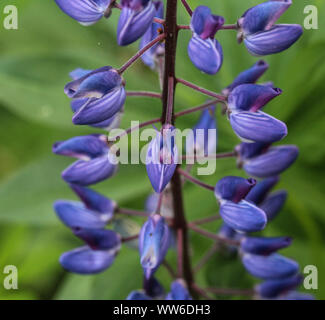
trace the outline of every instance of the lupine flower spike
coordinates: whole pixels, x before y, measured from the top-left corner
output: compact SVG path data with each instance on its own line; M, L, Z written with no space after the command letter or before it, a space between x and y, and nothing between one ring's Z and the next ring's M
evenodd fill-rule
M117 43L123 47L140 39L140 50L118 68L107 66L94 70L77 68L69 74L73 80L64 87L65 94L71 99L72 121L74 125L88 125L99 130L110 130L119 126L127 95L160 98L164 107L160 116L142 123L139 128L161 122L161 130L157 131L148 147L145 161L147 174L153 189L145 202L145 212L126 208L89 187L112 177L117 171L119 154L113 146L118 139L110 140L102 133L74 137L54 144L52 149L55 154L76 158L75 162L62 172L62 176L81 201L59 200L54 203L54 210L61 221L82 242L82 246L62 254L59 261L65 270L80 274L95 274L110 268L125 243L138 245L139 262L143 270L142 288L135 288L126 296L126 300L187 300L210 297L213 292L226 292L221 288L203 288L195 274L217 250L231 259L239 258L247 272L262 281L243 293L256 299L291 300L310 300L314 297L296 291L302 281L298 263L277 253L291 245L292 239L285 235L265 236L250 233L260 232L280 213L288 196L285 190L273 190L280 179L280 175L294 163L298 156L298 148L293 145L275 146L271 145L283 139L288 132L286 124L266 113L267 104L281 99L282 90L269 81L264 83L260 79L270 66L263 60L256 61L251 67L243 71L219 94L183 79L175 77L178 31L190 32L188 55L195 67L205 74L214 75L221 69L224 59L222 47L215 35L225 29L237 31L239 41L244 43L252 55L268 55L284 51L296 42L302 34L301 25L275 24L278 19L292 4L292 0L270 0L248 9L236 24L226 25L223 17L212 13L210 8L200 5L193 11L185 0L181 1L190 17L188 25L177 25L177 0L167 0L165 15L163 1L141 0L121 0L119 4L114 0L54 0L63 12L84 25L96 23L103 17L109 17L113 9L121 9L117 29ZM190 221L185 211L189 205L182 200L185 179L214 194L217 201L219 214ZM192 175L192 165L200 159L230 158L236 159L238 168L246 177L232 176L218 177L213 186ZM126 92L123 75L135 62L140 60L160 75L161 92ZM234 132L241 142L229 152L216 153L218 142L216 108L221 102L223 106L222 114L226 115ZM179 83L214 99L199 106L180 111L175 110L175 91ZM180 155L176 145L177 121L179 117L201 110L201 115L193 129L186 137L186 155ZM202 258L194 268L191 264L190 240L192 231L213 240L213 246ZM122 214L146 219L142 225L127 232L116 226L118 221L128 221ZM211 232L200 226L222 218L219 230ZM173 279L168 283L161 283L159 267L165 267ZM176 249L177 269L169 262L168 249ZM194 160L183 169L178 159ZM194 196L203 214L205 204ZM129 133L136 129L132 127L124 132Z

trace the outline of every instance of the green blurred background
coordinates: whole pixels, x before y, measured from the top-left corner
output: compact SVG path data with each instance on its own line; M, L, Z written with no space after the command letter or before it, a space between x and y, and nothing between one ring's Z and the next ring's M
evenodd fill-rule
M114 12L111 18L86 28L62 13L53 0L0 0L0 228L0 299L124 299L131 290L141 287L141 271L137 251L127 247L123 249L112 267L104 273L94 276L79 276L64 272L58 262L59 254L82 244L58 221L51 206L56 199L76 199L60 178L60 173L72 161L51 154L52 142L95 131L89 128L72 126L68 99L63 95L63 86L69 80L68 73L76 67L90 69L108 65L117 67L136 52L138 43L122 49L116 45L116 26L119 12ZM266 228L264 235L288 235L294 238L293 245L283 253L299 262L302 268L307 265L317 265L319 273L319 290L312 292L318 298L325 298L324 276L325 268L324 236L325 216L324 207L325 173L324 169L325 105L325 23L325 0L311 1L296 0L280 21L303 24L305 16L302 9L309 4L317 5L319 12L319 30L305 30L303 38L288 51L266 58L271 67L262 80L271 80L285 92L267 106L267 112L288 123L289 135L282 143L299 145L301 153L295 165L284 174L278 187L289 190L289 199L279 217ZM249 55L244 46L237 44L235 32L228 30L217 33L224 50L225 60L221 71L215 76L204 75L194 68L186 54L189 31L181 31L178 48L177 75L217 92L230 83L238 73L252 65L258 59ZM144 166L120 166L119 173L111 180L99 184L96 188L125 207L142 209L146 197L151 191ZM197 276L197 282L202 286L233 287L251 287L255 280L246 273L238 262L216 255ZM205 217L218 211L214 195L191 185L185 185L185 206L188 219ZM261 2L257 0L240 1L236 0L193 0L189 3L194 7L199 4L209 5L215 13L225 16L227 23L234 23L246 9ZM158 101L129 97L121 128L129 127L131 119L143 121L161 115ZM159 90L156 74L139 62L125 75L128 90ZM230 151L238 141L227 121L218 112L219 151ZM205 102L204 97L181 86L177 92L177 111ZM243 175L242 171L235 169L235 160L220 160L217 164L217 173L203 179L213 184L226 174ZM19 15L19 30L5 30L3 26L3 7L9 4L17 5ZM19 290L3 290L3 267L10 264L18 266ZM198 261L211 242L191 233L193 261ZM178 128L189 128L196 122L197 115L178 120ZM170 279L164 270L159 270L158 277L168 289ZM187 15L180 6L179 23L188 23ZM175 252L170 252L168 258L172 264L175 259ZM209 226L210 230L217 230L219 223ZM139 221L133 220L134 229Z

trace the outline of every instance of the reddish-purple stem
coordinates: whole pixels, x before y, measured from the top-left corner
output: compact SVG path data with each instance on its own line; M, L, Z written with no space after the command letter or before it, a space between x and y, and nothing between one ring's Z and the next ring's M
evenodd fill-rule
M208 96L210 96L222 101L226 101L227 99L227 97L223 95L217 94L204 88L198 86L194 84L183 79L178 78L176 79L177 83L180 83L190 88Z
M214 186L209 185L203 182L198 179L197 179L192 176L187 172L181 169L182 168L177 168L178 172L188 180L193 183L208 190L213 191L214 191Z
M186 0L181 0L182 3L189 15L192 16L193 12Z
M162 34L150 42L144 47L140 50L124 64L121 68L116 71L120 74L121 74L124 72L135 62L148 50L158 42L163 40L166 36L165 34Z

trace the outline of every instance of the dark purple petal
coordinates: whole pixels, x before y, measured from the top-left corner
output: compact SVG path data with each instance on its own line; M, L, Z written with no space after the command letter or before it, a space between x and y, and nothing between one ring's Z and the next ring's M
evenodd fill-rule
M66 156L73 157L80 159L88 160L102 155L108 151L108 148L106 143L106 139L105 135L89 135L83 136L74 137L70 139L65 141L57 142L53 145L53 153Z
M117 41L120 46L124 46L132 43L142 37L151 25L156 13L156 9L154 4L150 1L145 5L147 6L140 8L142 9L134 10L127 6L123 6L120 16L118 24L117 33Z
M226 90L229 92L233 90L236 87L243 84L254 83L264 74L269 67L269 66L265 61L261 60L257 62L250 68L251 69L246 70L239 74L230 86L228 86Z
M164 259L169 247L170 243L170 234L168 226L165 222L164 218L156 214L149 217L147 222L143 226L140 233L139 242L140 260L146 276L148 280L149 279L162 262Z
M282 14L289 8L292 3L292 0L275 0L273 1L268 1L258 5L246 11L245 15L243 20L242 27L246 35L255 33L261 31L270 29Z
M215 195L218 199L229 200L233 202L237 203L244 199L249 192L256 184L256 179L247 179L239 177L231 176L227 176L218 181L215 187Z
M274 298L290 290L292 290L299 286L303 281L303 277L300 275L295 275L295 276L284 279L282 279L268 280L264 282L256 287L256 291L262 299L263 298Z
M194 153L199 154L203 154L206 156L210 155L216 152L217 146L217 125L215 115L215 105L203 111L197 124L193 127L193 131L186 138L186 150L187 154L194 155Z
M261 56L275 54L284 51L290 47L299 39L303 32L301 25L287 24L288 25L282 24L284 25L277 25L271 28L270 30L261 32L247 36L244 40L246 47L251 54L257 56Z
M188 300L192 300L192 298L186 286L186 285L182 279L178 279L173 282L171 286L171 292L167 294L166 299L167 300L184 300L182 301Z
M267 255L272 253L280 249L288 247L292 243L292 239L288 237L275 237L271 238L259 237L245 237L241 239L241 250L245 252L245 253L249 253L261 255Z
M101 229L77 228L74 228L73 232L76 236L85 241L88 246L93 250L109 250L113 249L119 251L121 244L121 239L120 235L115 232L111 230Z
M86 125L90 124L93 125L106 120L112 117L118 113L122 108L124 104L126 97L126 93L124 87L121 86L111 91L107 94L101 98L97 99L89 99L87 103L76 112L73 117L73 123L79 125Z
M230 228L227 224L223 223L218 233L219 235L220 236L227 239L234 239L237 235L238 234L234 229Z
M103 17L103 15L111 0L68 0L70 1L64 0L55 0L55 1L62 11L74 19L84 24L89 25L96 22Z
M164 297L165 293L165 291L163 287L157 279L153 276L148 279L146 277L144 280L143 288L145 289L145 293L150 297L157 299L161 299Z
M64 224L70 228L104 228L108 222L112 217L109 215L101 214L88 209L82 204L78 202L74 201L69 201L59 200L54 203L54 209L56 213L60 219Z
M66 270L74 273L83 274L95 274L103 271L111 266L114 261L115 257L115 252L91 250L89 247L81 247L65 253L60 257L60 263Z
M243 264L249 273L256 277L263 279L281 279L289 277L295 275L299 269L299 265L294 261L278 254L275 253L267 256L256 255L250 254L243 254L242 259Z
M244 170L250 175L257 177L264 178L277 175L281 173L293 164L298 157L299 151L297 147L293 145L284 146L274 147L269 148L267 152L259 156L249 159L244 162Z
M146 160L146 165L147 173L154 190L158 193L162 192L170 181L174 174L175 170L177 166L178 157L178 153L177 148L174 141L175 140L174 133L175 127L169 127L167 128L163 128L163 133L157 131L157 137L152 140L148 148Z
M112 217L116 208L116 202L111 200L97 192L91 189L80 186L79 185L71 184L70 186L72 189L78 196L88 209L96 211L105 214L107 214Z
M256 112L241 112L235 113L233 111L230 115L230 122L233 129L238 136L245 142L251 141L253 142L272 143L280 140L284 138L287 134L287 128L285 124L281 121L271 116L260 111Z
M254 205L244 200L243 200L237 204L231 201L225 201L221 203L220 210L220 214L225 223L234 230L242 232L254 232L263 230L265 228L267 221L266 214L260 209Z
M101 128L108 131L109 130L114 129L119 127L123 112L118 112L106 120L96 123L90 124L90 126L97 128ZM75 99L71 101L71 108L74 113L75 113L81 109L88 102L89 98L82 98L80 99Z
M245 200L252 202L257 205L261 204L261 203L266 197L272 188L278 183L279 179L279 177L271 177L269 178L268 178L258 182L250 191L245 198Z
M144 293L140 291L132 291L128 296L126 299L127 300L151 300L153 299L149 297Z
M287 192L285 191L278 191L271 194L264 200L260 206L261 209L266 213L268 220L269 221L270 221L276 217L283 207L287 198Z
M66 182L83 186L86 186L94 184L104 180L110 177L115 173L117 169L117 165L110 161L108 155L106 155L87 161L79 160L74 163L62 172L62 177Z
M256 112L263 107L270 101L281 94L282 90L278 88L272 88L267 86L252 84L243 84L238 86L229 94L228 101L228 105L231 110L246 111Z
M237 151L239 155L241 160L243 160L251 158L266 152L270 145L271 144L267 144L259 142L254 142L256 143L241 143L240 145L236 146L236 151Z
M222 48L220 44L216 39L212 39L208 38L209 39L204 40L195 34L194 34L189 43L188 48L188 54L190 59L195 66L197 68L201 71L211 75L216 74L220 69L222 65L223 61L223 52Z
M220 16L214 15L211 12L210 8L203 6L198 6L193 13L191 20L191 24L190 24L192 31L202 39L214 38L217 31L223 26L224 22L224 18Z

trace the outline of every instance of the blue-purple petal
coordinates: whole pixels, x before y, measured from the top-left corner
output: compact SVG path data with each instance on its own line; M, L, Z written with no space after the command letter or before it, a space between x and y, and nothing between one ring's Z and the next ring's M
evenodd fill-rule
M243 264L248 272L254 276L258 278L265 279L281 279L289 277L294 275L298 272L299 268L298 263L290 259L280 255L274 252L273 254L266 256L250 254L243 254L242 259Z
M245 45L248 50L252 55L259 56L269 55L278 53L284 51L290 47L302 36L303 30L300 25L290 24L284 24L282 25L277 25L273 27L269 30L260 32L247 36L244 40Z
M147 221L141 229L140 233L139 242L139 246L140 258L141 264L145 272L145 276L149 279L153 274L156 269L157 269L164 259L169 247L170 243L170 234L168 226L165 222L164 218L156 214L149 217Z
M281 121L271 116L260 111L256 112L232 112L230 115L230 122L233 129L236 134L245 142L253 142L272 143L280 140L284 138L287 134L287 128L285 124Z
M182 279L177 279L179 280L175 280L171 285L171 292L167 294L166 299L167 300L184 300L182 301L188 300L192 300L192 298L186 286L186 285Z
M109 159L108 155L103 155L105 156L98 157L88 161L79 160L75 162L62 172L62 177L66 182L83 186L86 186L98 183L110 177L115 173L117 169L117 165L111 161Z
M150 26L156 14L156 10L154 4L150 0L143 9L138 10L134 10L126 6L123 7L120 16L118 24L117 33L117 41L120 46L124 46L130 44L134 42L143 36Z
M283 207L287 198L287 192L285 191L278 191L271 194L260 204L260 208L266 213L268 220L269 221L270 221L276 217Z
M243 84L238 86L229 94L228 101L228 105L231 110L246 111L256 112L266 105L270 101L281 94L282 90L278 88L272 88L267 86L252 84Z
M73 233L78 237L84 241L92 250L109 250L113 249L115 250L119 250L121 245L121 239L120 235L115 232L111 230L104 229L74 228Z
M293 164L298 157L299 151L297 147L293 145L284 146L274 147L269 148L267 152L263 154L253 158L246 160L243 167L246 172L250 175L257 177L264 178L277 175L281 173Z
M267 220L266 214L260 209L254 205L244 200L242 200L237 204L231 201L223 201L220 206L220 214L225 223L231 228L237 231L244 232L255 232L263 230L266 226Z
M245 198L245 200L252 202L257 205L261 204L262 202L267 196L271 189L278 183L279 179L279 177L275 176L276 177L271 177L258 182L250 191Z
M81 247L65 253L60 257L60 263L66 270L74 273L83 274L94 274L99 273L105 270L111 266L114 261L115 257L115 252L108 251L92 250L87 246L85 247Z
M261 255L267 255L272 253L283 248L287 247L292 243L292 239L288 237L272 237L268 238L264 237L245 237L241 239L241 244L240 246L242 251L246 253L249 253Z
M293 276L288 278L282 279L268 280L260 284L255 288L257 292L261 298L275 298L278 296L296 288L297 287L302 283L303 279L304 278L300 275L295 275Z
M273 1L267 1L252 8L246 11L243 21L242 26L243 30L246 35L252 34L257 32L270 29L282 14L289 8L292 3L292 0L275 0Z
M244 71L237 76L231 85L228 86L226 90L229 92L231 91L236 87L243 84L251 83L255 83L266 71L269 67L269 66L265 61L261 60L257 62L252 66L252 67L247 70Z
M137 291L132 291L128 296L126 299L127 300L152 300L152 298L151 298L144 293L145 292Z
M105 10L109 4L111 0L95 0L97 1L89 0L55 0L55 1L62 11L74 19L81 23L88 25L96 22L103 17Z
M108 222L111 218L111 215L100 214L87 208L82 204L75 201L70 201L60 200L55 202L54 207L55 212L63 223L70 228L104 228Z
M93 210L110 216L113 217L114 212L116 208L116 202L91 189L83 187L79 185L73 184L69 184L72 189L78 196L85 205L85 206L91 210Z
M102 155L109 150L105 141L106 139L105 135L97 135L93 134L95 135L90 135L74 137L65 141L56 142L53 146L53 153L66 156L73 157L80 159L84 159L86 160L94 158Z
M189 43L188 48L188 54L190 59L195 66L197 68L201 71L208 74L212 75L217 73L220 69L222 65L223 61L223 51L221 46L219 42L215 39L210 38L203 40L198 35L194 34Z
M244 199L249 192L256 184L256 180L252 179L247 179L240 177L231 176L227 176L218 181L215 187L215 194L218 199L229 200L233 202L237 203Z

